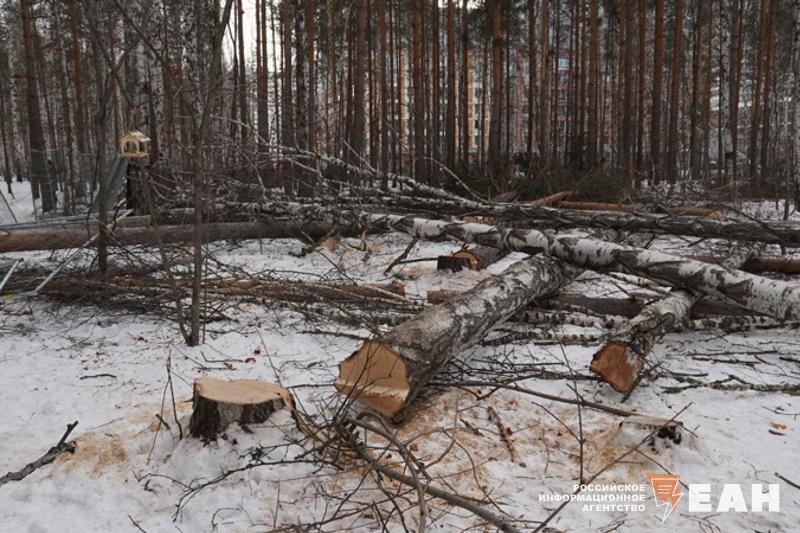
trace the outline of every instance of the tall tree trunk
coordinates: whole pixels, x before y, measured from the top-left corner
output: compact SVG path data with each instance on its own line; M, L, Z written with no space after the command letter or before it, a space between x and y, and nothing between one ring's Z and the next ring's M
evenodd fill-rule
M307 72L307 104L305 112L306 117L307 145L311 150L315 150L317 143L317 116L318 112L317 93L317 72L316 49L317 17L317 9L316 0L305 0L305 21L306 25L305 34L306 43L305 47Z
M355 42L355 65L351 67L353 72L352 123L350 127L350 138L348 151L351 155L347 160L359 166L363 164L362 160L365 154L365 99L367 39L368 0L357 0L355 7L355 21L356 25Z
M447 68L446 72L447 84L447 98L445 128L445 162L449 170L454 171L456 167L456 143L457 139L456 126L456 105L457 97L456 74L456 52L455 31L454 0L447 0Z
M667 172L670 183L675 183L678 179L679 168L678 164L679 152L679 113L681 105L681 97L680 90L682 75L683 59L683 0L675 0L674 26L673 43L671 62L670 113L668 143Z
M647 13L645 0L639 0L638 5L638 25L639 29L638 40L638 78L637 101L637 128L636 151L636 167L637 173L636 180L638 188L644 170L643 166L645 119L645 95L647 43L646 39Z
M503 0L492 0L490 10L492 37L492 74L491 107L489 137L488 167L489 173L495 181L500 177L501 169L501 138L503 83L502 61L503 31L502 23L503 19Z
M536 37L535 10L536 0L528 0L528 90L527 99L528 103L527 124L527 136L526 149L532 163L533 159L535 136L534 137L536 98L535 100L536 64Z
M655 25L654 58L650 141L650 175L653 183L658 183L661 179L661 123L664 47L664 0L656 0Z
M620 29L624 34L624 66L623 127L622 144L624 173L623 190L623 196L629 195L633 184L633 153L632 149L633 117L633 88L634 84L633 75L633 38L634 34L632 2L622 2L624 13L624 29Z
M389 52L387 46L386 7L387 0L378 0L378 16L380 49L379 53L380 85L380 168L384 173L389 172L389 136L388 134L390 126L389 117L389 111L390 103L393 99L387 84L387 55ZM388 186L388 182L384 179L382 185L385 190Z
M414 176L425 182L428 178L425 174L426 163L424 159L425 149L425 140L423 76L423 53L422 46L423 34L421 18L422 12L422 0L412 0L411 9L412 43L412 71L413 101L412 105L413 113L413 162Z
M715 17L719 31L719 53L718 76L719 81L718 92L719 96L718 143L718 178L721 184L723 178L728 177L728 160L732 157L731 146L730 110L731 103L729 97L729 79L731 78L729 57L730 53L730 34L731 30L730 17L730 10L731 0L715 0L714 5L716 10Z
M770 141L771 117L772 110L771 99L771 92L773 81L773 65L775 38L773 31L775 8L775 0L771 0L769 8L766 34L767 42L767 53L764 80L764 96L761 156L760 164L761 168L760 181L763 188L767 188L766 176L768 175L767 170Z
M540 41L541 50L540 59L540 78L539 121L538 135L539 141L539 164L540 168L546 168L547 162L550 109L548 105L550 101L550 40L549 35L550 21L549 0L541 0Z
M244 47L244 29L243 18L244 12L242 0L238 0L237 11L237 37L239 61L238 64L239 68L237 77L239 105L239 110L240 114L239 119L241 123L240 130L240 138L245 145L249 137L248 118L247 84L246 75L246 67Z
M795 207L797 207L798 190L800 190L800 0L792 0L793 24L792 55L792 74L791 78L792 82L790 115L791 119L791 126L789 138L790 165L789 178L794 189L795 199Z
M81 60L79 28L79 14L77 6L77 0L69 0L69 20L71 40L72 80L75 102L74 115L77 149L80 157L88 152L88 148L86 140L86 132L83 90L83 79L81 71Z
M599 73L599 51L600 47L598 25L598 0L590 0L589 25L590 29L588 87L589 108L588 113L588 169L594 169L598 163L598 120L600 103L598 82L600 78Z
M471 66L469 44L469 21L468 0L462 0L461 15L462 24L461 33L461 52L462 56L461 73L461 103L460 107L461 117L462 153L462 161L464 165L468 165L469 161L471 135L470 122L471 110L470 106L471 100L469 97L470 75L469 77Z
M441 59L440 54L440 12L438 0L431 1L431 53L430 57L431 61L431 96L431 156L433 163L433 175L438 178L441 174L438 164L441 158L441 80L440 63Z
M755 60L755 69L753 81L755 87L752 102L751 125L749 139L748 157L749 161L749 177L754 180L757 174L758 160L758 134L761 118L761 97L763 74L764 52L765 54L764 46L766 26L766 14L770 0L760 0L758 33Z
M692 79L690 121L690 139L689 143L691 178L696 178L700 175L701 135L701 119L703 115L701 107L701 68L704 56L703 51L703 32L707 22L707 2L699 1L697 5L694 28L694 38L692 52Z
M35 198L41 193L43 212L53 211L56 207L56 201L55 192L52 187L47 165L46 147L41 119L34 43L36 36L33 19L31 0L20 0L20 6L24 45L24 55L26 75L26 86L29 144L31 155L31 184Z
M292 30L291 26L292 16L292 0L282 0L281 5L281 30L283 59L282 72L282 89L281 94L282 108L281 112L282 124L281 144L285 146L295 146L295 135L294 114L292 81L293 77L292 56Z
M733 189L734 200L738 199L738 144L739 136L738 132L740 88L742 63L742 38L743 0L733 0L730 62L731 61L729 90L730 108L730 133L732 141L732 154L731 152Z

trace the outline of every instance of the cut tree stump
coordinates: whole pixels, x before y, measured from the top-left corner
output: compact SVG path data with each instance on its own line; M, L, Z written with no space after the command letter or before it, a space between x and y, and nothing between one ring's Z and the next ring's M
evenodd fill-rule
M594 354L590 369L618 392L628 393L637 385L639 374L647 357L658 340L666 333L676 328L689 317L691 308L701 295L697 292L683 289L674 289L664 297L644 307L639 314L612 331L608 340L601 349ZM725 259L722 266L726 268L738 268L753 254L753 247L737 251Z
M502 258L508 255L509 251L490 247L482 246L478 246L470 249L460 250L450 255L439 256L437 262L437 270L450 270L456 272L465 269L476 271L482 270Z
M524 307L535 298L555 293L562 286L573 280L579 270L565 263L546 256L536 256L514 264L499 275L487 278L473 288L442 304L430 308L395 328L382 338L367 341L354 353L340 364L336 388L386 416L393 417L404 409L447 362L482 340L493 326L506 320Z
M244 425L262 423L267 420L272 413L283 407L293 409L293 399L289 391L275 384L254 380L240 380L228 381L205 377L196 380L194 384L193 411L190 422L190 431L192 435L210 440L214 439L232 423L237 422Z

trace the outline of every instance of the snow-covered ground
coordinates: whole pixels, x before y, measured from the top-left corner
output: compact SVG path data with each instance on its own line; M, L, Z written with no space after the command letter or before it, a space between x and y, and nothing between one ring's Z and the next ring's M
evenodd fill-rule
M381 530L379 515L389 516L390 530L418 529L417 496L384 480L384 490L401 494L391 502L362 465L343 458L338 467L309 460L303 439L287 411L278 411L263 425L229 428L224 439L206 444L195 438L180 438L176 416L185 434L191 410L192 382L199 377L264 379L288 386L304 409L315 414L331 408L339 398L331 385L339 362L357 348L367 329L310 321L298 312L269 303L246 303L226 310L227 319L208 323L205 344L190 349L183 341L174 322L152 314L8 295L0 306L0 472L17 470L55 445L69 421L80 421L73 435L78 448L21 480L0 486L0 532L201 531L269 531L278 529ZM594 483L646 484L644 511L589 511L577 500L567 505L548 525L550 531L796 531L800 520L800 491L777 476L800 483L799 398L789 394L736 389L743 384L800 384L800 333L795 329L727 333L708 331L671 334L656 347L655 358L663 365L623 403L620 395L593 379L587 367L596 346L526 343L476 347L463 357L486 379L486 368L523 368L530 377L516 383L529 389L574 399L576 392L587 400L666 419L678 415L685 428L680 442L658 437L603 472ZM541 495L572 493L582 462L586 480L637 445L652 430L612 415L511 390L432 388L419 401L397 433L426 468L432 484L474 499L495 513L506 512L520 530L534 530L561 503L540 500ZM403 281L410 300L424 300L428 288L467 289L484 277L498 273L522 255L512 254L483 272L438 273L433 262L410 263L385 276L382 271L408 245L405 236L370 237L368 252L343 243L337 248L295 257L302 245L292 239L212 245L220 262L251 272L293 279L370 282ZM647 473L677 473L686 484L711 484L711 500L716 505L723 484L743 484L749 507L751 483L780 484L779 513L689 512L686 495L663 524L663 509L656 507ZM486 530L490 527L470 513L433 499L427 503L428 528L439 531ZM586 273L567 289L579 294L620 296L625 291L644 289L616 279ZM6 256L53 268L64 253L34 252ZM410 258L430 257L458 249L454 243L419 243ZM492 412L510 429L516 455L513 461ZM177 415L172 413L167 366L173 381ZM393 507L405 509L402 521ZM583 452L575 436L584 436ZM674 241L667 248L686 246Z

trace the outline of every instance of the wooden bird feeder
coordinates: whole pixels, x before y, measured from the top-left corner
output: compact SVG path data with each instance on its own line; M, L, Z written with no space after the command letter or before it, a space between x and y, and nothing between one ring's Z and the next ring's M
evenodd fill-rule
M133 159L141 159L149 156L150 146L151 139L138 130L132 130L122 135L119 140L119 149L121 156Z

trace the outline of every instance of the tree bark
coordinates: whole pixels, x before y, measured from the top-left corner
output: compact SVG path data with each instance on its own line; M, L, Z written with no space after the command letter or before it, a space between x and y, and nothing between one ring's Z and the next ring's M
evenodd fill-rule
M462 48L461 52L462 56L461 73L461 103L460 107L461 115L462 155L462 164L468 165L469 159L471 135L470 128L470 110L469 103L470 67L471 63L469 49L469 21L468 0L462 0L461 15L462 24L461 33Z
M506 320L535 298L553 293L573 279L577 270L549 257L539 256L514 264L499 276L486 279L474 288L444 303L428 309L416 317L401 324L381 338L368 341L357 351L340 364L336 388L386 416L397 416L446 363L480 341L493 326Z
M661 118L664 51L664 0L656 0L654 56L652 100L650 136L650 164L649 175L653 183L658 183L661 178Z
M273 219L268 221L258 222L226 222L202 224L200 230L204 236L204 242L210 242L229 239L278 238L294 237L304 239L306 235L313 238L325 236L332 230L337 229L335 225L308 221L299 228L292 219ZM80 247L96 236L98 231L95 226L88 230L83 226L69 229L58 229L47 231L10 232L0 236L0 253L11 253L36 250L54 250ZM108 234L108 246L124 246L137 245L154 246L159 244L159 233L164 243L186 243L191 242L194 230L192 225L168 225L156 228L150 227L119 228ZM359 232L342 227L343 233L356 236Z
M457 142L456 123L456 104L457 98L456 75L456 53L454 4L454 0L447 0L447 65L446 69L447 85L447 96L445 130L445 161L448 169L452 171L456 170L456 146Z
M422 5L422 0L412 0L411 7L411 16L412 36L411 51L413 98L412 106L413 120L413 155L412 160L414 177L422 181L427 181L425 174L426 163L424 159L425 147L424 101L423 82L422 21L421 23Z
M20 6L24 45L24 59L26 75L26 87L29 143L31 162L31 184L34 198L38 198L41 192L43 212L49 212L56 209L56 198L47 166L46 146L44 138L40 107L35 55L34 50L34 41L37 37L34 25L31 0L20 0Z
M499 260L508 255L508 251L502 250L495 248L482 246L478 246L470 249L461 250L449 255L439 256L437 263L437 270L446 270L459 271L465 268L469 270L477 271L482 270Z
M547 142L549 135L549 116L550 116L548 103L550 98L550 40L549 36L550 18L549 6L550 0L541 0L540 41L540 73L539 124L538 133L539 144L539 165L542 169L547 166L547 155L548 149Z
M645 361L656 342L665 334L679 325L688 318L692 307L701 296L696 292L683 289L675 289L663 298L645 307L638 315L609 334L609 339L601 349L594 354L590 367L593 372L598 375L616 391L628 393L637 385L639 373L644 366ZM723 263L722 267L734 269L740 267L752 253L752 248L747 248L728 257Z
M242 425L264 423L272 413L281 408L293 409L293 400L290 392L282 387L273 384L255 380L246 380L224 381L206 377L198 379L194 382L193 411L190 421L190 431L193 436L209 440L216 439L230 424L237 422Z
M681 101L680 89L683 76L683 0L675 0L674 5L675 11L673 21L674 26L670 76L670 110L668 140L668 148L666 166L667 176L670 183L675 183L678 179L679 167L678 163L679 153L679 140L678 136Z
M545 253L585 268L601 271L615 271L633 274L680 288L690 289L719 300L736 303L754 311L785 320L800 318L800 288L782 281L769 279L660 252L591 239L534 230L518 229L505 229L485 224L450 222L405 216L331 210L314 206L285 206L283 210L294 210L295 214L322 220L350 220L353 225L401 232L425 240L445 239L473 243L532 254Z
M501 134L503 86L502 59L503 36L502 32L503 10L503 0L491 0L492 57L492 73L491 104L489 138L488 165L489 174L496 182L500 178L501 168Z

